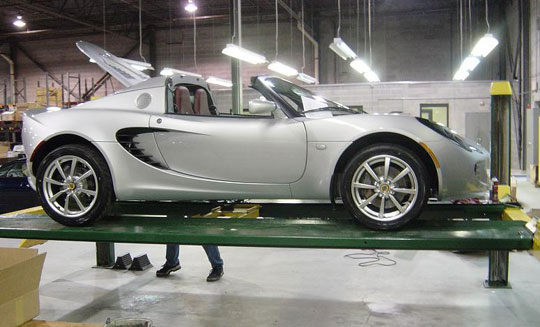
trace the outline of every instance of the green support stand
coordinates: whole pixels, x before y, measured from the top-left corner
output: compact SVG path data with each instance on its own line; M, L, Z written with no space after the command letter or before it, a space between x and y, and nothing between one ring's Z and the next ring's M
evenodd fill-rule
M109 268L115 265L115 244L108 242L96 242L96 267L101 268Z
M509 259L509 251L489 251L489 262L488 279L484 281L484 287L489 288L511 288L511 287L508 281Z

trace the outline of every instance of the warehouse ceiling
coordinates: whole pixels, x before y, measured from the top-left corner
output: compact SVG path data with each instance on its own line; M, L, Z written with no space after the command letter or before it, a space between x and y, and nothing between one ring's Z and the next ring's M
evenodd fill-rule
M136 39L138 31L139 0L55 0L49 1L5 0L0 3L0 41L11 39L20 40L92 34L105 32ZM192 19L190 14L183 9L188 0L142 0L142 19L144 28L167 28L171 24L178 24ZM456 11L456 0L374 0L375 15L391 15L425 11ZM199 8L195 14L200 23L228 24L231 10L231 0L194 0ZM273 21L275 0L242 0L243 22L258 21ZM309 1L305 0L307 26L310 23L307 17L337 15L337 0L319 0ZM342 15L355 16L357 4L363 13L366 0L341 0ZM295 12L300 12L301 0L277 0L282 4L289 6ZM27 24L24 28L18 28L12 24L17 15L22 15ZM472 0L473 8L483 5L484 0ZM285 20L289 14L280 5L280 14Z

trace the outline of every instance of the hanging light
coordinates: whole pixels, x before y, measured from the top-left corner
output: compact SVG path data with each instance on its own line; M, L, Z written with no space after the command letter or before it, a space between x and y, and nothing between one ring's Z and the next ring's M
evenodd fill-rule
M370 82L380 82L380 80L377 74L374 72L370 70L369 71L364 73L364 77Z
M340 38L334 38L332 43L328 47L343 59L345 60L350 59L355 59L357 56L355 52Z
M304 73L299 73L296 78L301 81L307 84L318 84L318 80L315 78Z
M350 66L358 72L362 74L363 74L371 70L370 68L362 59L356 58L350 64Z
M228 56L253 64L260 64L268 62L265 57L249 50L240 47L236 45L231 43L226 45L226 46L222 51L222 53Z
M277 61L273 61L272 63L268 65L268 69L272 70L273 71L289 77L293 76L298 75L298 71L294 68Z
M497 46L499 42L491 33L487 33L477 42L473 49L471 53L472 56L479 57L487 57L492 50Z
M206 79L206 83L218 85L226 87L232 87L233 84L232 81L227 80L220 78L212 76L211 76Z
M194 13L198 8L194 2L192 1L194 0L188 0L188 4L184 8L187 12Z
M23 20L21 19L24 18L20 15L17 15L16 18L17 19L13 21L13 25L15 25L17 27L21 28L25 26L26 26L26 22Z
M463 81L464 80L468 77L470 73L468 71L462 70L458 70L455 74L453 78L453 80L459 80Z
M467 56L461 65L459 69L459 70L463 71L467 71L471 72L472 71L477 67L480 62L480 59L476 57L471 56Z
M195 77L202 78L202 75L195 73L184 71L167 67L165 67L160 71L160 75L164 76L168 76L176 74L191 76Z

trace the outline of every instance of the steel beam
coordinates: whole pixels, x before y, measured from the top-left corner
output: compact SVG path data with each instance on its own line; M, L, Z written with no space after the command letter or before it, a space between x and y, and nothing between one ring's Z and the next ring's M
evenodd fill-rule
M62 82L61 79L58 78L48 71L49 70L39 62L32 57L20 44L15 44L16 48L22 53L34 64L40 69L44 72L59 85L66 90L71 94L74 96L76 96L72 91L65 87Z
M241 61L235 58L231 58L231 66L232 84L233 82L232 91L232 113L238 115L242 114L243 106L242 99L243 101L243 92L241 70ZM241 47L242 46L241 37L242 39L241 30L241 0L230 0L231 8L235 8L235 9L231 16L231 37L235 35L235 40L237 45Z
M111 31L91 22L84 21L76 17L59 12L52 9L46 6L34 3L30 3L23 1L11 1L12 6L21 7L32 10L44 13L50 16L63 19L68 20L72 22L104 32L114 35L120 36L132 39L134 38Z

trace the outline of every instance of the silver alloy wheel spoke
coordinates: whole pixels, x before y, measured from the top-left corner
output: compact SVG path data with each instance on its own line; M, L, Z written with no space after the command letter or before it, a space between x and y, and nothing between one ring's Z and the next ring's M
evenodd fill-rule
M68 194L66 197L64 205L64 211L67 215L69 212L69 199L71 198L71 194Z
M65 183L58 181L55 180L51 178L46 177L45 179L44 177L44 181L48 183L60 186L65 186Z
M390 194L390 196L389 194L390 199L394 205L400 212L401 213L403 213L405 209L397 200L394 196Z
M398 188L394 188L393 190L398 193L412 194L416 194L416 189L412 189Z
M402 171L395 177L391 180L392 183L396 183L397 182L402 178L407 175L410 171L411 170L407 167Z
M372 168L371 168L367 162L365 162L364 165L363 165L366 170L372 177L376 182L377 180L378 182L379 178L375 173Z
M384 179L385 181L389 178L388 177L390 166L391 159L388 157L385 158L384 173Z
M75 194L73 194L73 198L74 198L76 203L82 212L83 211L87 208L81 203L81 202L77 195Z
M367 205L379 195L376 193L375 192L372 196L365 200L360 204L360 208L363 208Z
M353 187L357 188L366 189L376 189L376 187L377 186L368 184L360 183L355 182L357 183L353 183Z
M91 190L84 189L80 189L81 193L83 193L90 196L94 197L96 194L96 192Z
M55 194L50 198L49 197L49 201L54 202L57 198L63 194L65 194L68 190L69 189L64 189L60 191Z
M381 199L381 201L379 211L379 216L380 218L384 218L385 208L385 198L384 195Z
M78 160L77 157L75 157L72 159L70 172L69 177L72 178L73 178L75 170L76 165Z
M95 173L91 170L89 170L86 172L77 179L77 181L81 181L94 174Z
M61 166L59 161L57 160L56 159L55 164L56 168L58 172L59 172L63 179L66 179L66 176Z

